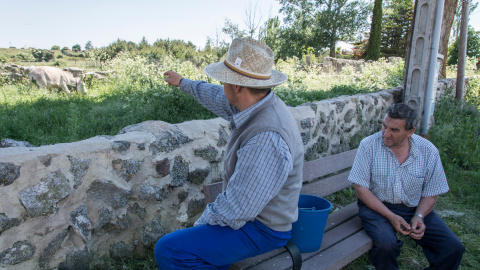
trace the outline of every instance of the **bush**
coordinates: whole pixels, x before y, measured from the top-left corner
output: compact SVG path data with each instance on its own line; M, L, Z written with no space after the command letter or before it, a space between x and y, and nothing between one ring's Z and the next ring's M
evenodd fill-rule
M47 62L54 58L54 53L53 51L37 49L32 49L32 52L31 50L34 59L38 62L43 62L41 61Z
M452 100L451 96L442 98L435 106L435 125L430 129L429 133L433 143L439 148L443 160L467 170L472 170L480 168L480 133L480 100L478 99L480 91L480 78L471 81L466 96L466 100L462 101Z

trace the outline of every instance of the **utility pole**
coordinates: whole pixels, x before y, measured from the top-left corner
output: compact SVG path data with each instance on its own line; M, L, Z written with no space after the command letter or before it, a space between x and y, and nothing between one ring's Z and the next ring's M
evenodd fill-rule
M470 0L463 0L462 7L461 23L459 41L458 55L457 72L456 92L455 99L458 100L462 100L464 95L465 77L465 67L467 46L468 36L468 25L470 4Z
M421 127L420 131L422 136L427 137L429 128L433 119L434 106L436 95L436 90L438 75L438 71L444 57L438 53L444 5L445 0L415 0L415 8L406 60L405 64L404 87L404 94L403 99L406 104L417 111L417 121Z

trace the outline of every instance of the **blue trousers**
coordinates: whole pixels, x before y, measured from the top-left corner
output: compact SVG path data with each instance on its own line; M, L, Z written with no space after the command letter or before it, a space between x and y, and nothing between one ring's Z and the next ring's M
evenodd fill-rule
M247 222L243 227L237 230L233 230L232 228L213 225L205 225L178 230L162 237L157 242L155 248L155 259L160 270L175 269L228 269L230 265L238 261L254 256L285 246L291 235L291 231L283 232L274 231L256 220L251 222Z
M458 268L465 250L464 246L461 242L441 219L433 211L424 218L424 222L426 226L426 230L423 237L419 240L414 240L422 249L429 263L428 269L438 269L453 270ZM399 269L397 258L400 254L400 250L403 245L402 241L398 240L396 233L391 224L385 217L367 207L361 200L358 201L359 213L364 228L372 239L373 245L369 255L370 259L377 269ZM384 203L392 212L404 218L407 223L410 223L416 208L398 204Z

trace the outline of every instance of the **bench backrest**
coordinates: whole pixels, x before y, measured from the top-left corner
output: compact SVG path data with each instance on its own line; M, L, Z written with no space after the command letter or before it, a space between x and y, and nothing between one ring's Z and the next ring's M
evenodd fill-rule
M303 185L301 193L323 197L343 189L352 185L352 183L347 180L349 172L354 160L357 149L356 149L318 159L304 163L303 172Z
M335 155L329 156L304 163L303 170L303 185L301 193L323 197L350 186L351 184L347 179L349 172L349 168L352 166L357 149L348 151L344 152ZM204 185L205 204L213 202L222 191L223 182Z

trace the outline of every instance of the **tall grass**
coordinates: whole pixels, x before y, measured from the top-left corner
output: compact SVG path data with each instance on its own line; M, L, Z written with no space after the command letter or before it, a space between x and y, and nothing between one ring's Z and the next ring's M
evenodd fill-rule
M167 57L160 63L155 63L142 56L133 56L123 53L103 65L103 69L115 72L109 79L102 81L91 80L87 81L88 94L74 93L70 99L62 92L58 93L40 90L34 85L26 82L13 84L6 82L0 83L0 139L7 138L29 142L35 146L77 141L100 135L116 135L123 127L148 120L159 120L171 123L178 123L195 119L209 119L215 116L203 108L190 96L166 84L163 80L163 73L167 70L175 70L187 78L195 80L203 80L213 83L220 83L203 74L203 67L210 64L205 60L200 68L191 63ZM294 106L311 101L320 100L337 96L371 92L383 88L396 87L401 81L402 62L388 63L383 60L379 62L365 65L363 73L358 73L346 67L342 73L324 73L317 67L299 67L298 59L291 59L278 63L276 68L287 74L289 78L288 82L276 88L276 92L287 104Z

